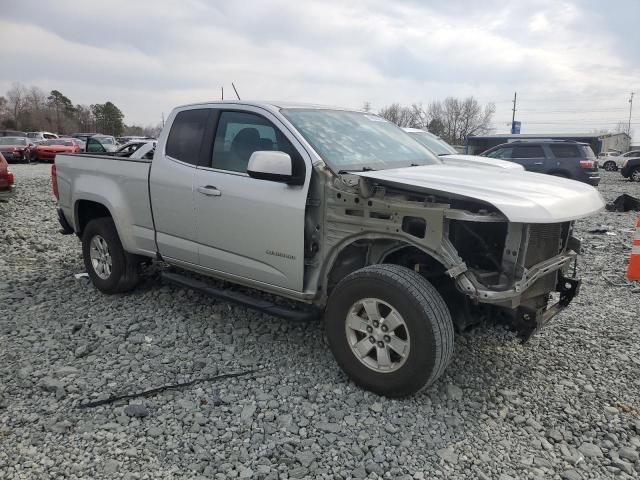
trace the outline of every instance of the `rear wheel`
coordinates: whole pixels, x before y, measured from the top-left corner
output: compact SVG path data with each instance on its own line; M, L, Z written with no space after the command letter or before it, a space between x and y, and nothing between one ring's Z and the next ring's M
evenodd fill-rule
M435 288L422 276L410 269L396 265L385 264L366 267L347 276L332 291L325 314L325 322L329 343L339 365L357 384L374 392L391 397L399 397L409 395L429 386L442 375L452 356L454 343L453 324L445 302Z
M637 167L633 169L630 174L630 180L638 182L640 182L640 167Z
M139 281L139 262L136 256L126 253L123 248L116 229L112 219L107 217L91 220L85 228L82 239L83 255L86 270L96 288L104 293L111 294L130 290L136 286Z
M606 161L603 166L604 170L609 171L617 171L618 169L618 168L615 162L611 161Z

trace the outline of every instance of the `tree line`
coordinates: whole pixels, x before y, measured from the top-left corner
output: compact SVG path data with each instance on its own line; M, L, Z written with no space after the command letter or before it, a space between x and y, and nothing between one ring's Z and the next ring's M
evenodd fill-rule
M419 104L414 103L410 106L404 106L398 103L392 104L381 109L377 114L401 127L420 128L439 136L452 145L462 145L468 135L479 135L488 133L491 129L491 121L495 111L495 106L492 102L482 106L473 96L462 99L448 97L442 101L431 102L426 108ZM366 111L370 110L370 103L365 103L364 107Z
M16 81L4 96L0 96L0 126L5 129L11 129L23 131L52 131L57 133L66 134L77 132L94 132L117 136L124 135L136 135L157 136L160 130L160 126L147 126L125 125L123 112L111 101L87 105L81 104L74 104L68 97L58 90L53 90L48 93L36 86L26 86Z

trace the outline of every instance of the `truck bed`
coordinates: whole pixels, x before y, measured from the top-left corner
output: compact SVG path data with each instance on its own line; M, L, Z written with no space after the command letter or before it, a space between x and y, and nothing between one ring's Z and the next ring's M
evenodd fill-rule
M83 231L82 212L91 206L93 202L106 206L114 221L124 248L127 252L153 256L156 252L148 182L151 160L123 158L110 155L82 154L61 154L56 156L55 162L60 199L59 206L66 219L76 232Z

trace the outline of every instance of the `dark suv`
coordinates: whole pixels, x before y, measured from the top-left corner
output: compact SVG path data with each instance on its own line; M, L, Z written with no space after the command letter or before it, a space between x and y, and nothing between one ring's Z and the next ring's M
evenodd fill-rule
M585 182L593 186L598 186L600 179L596 157L589 144L570 141L550 141L516 141L496 146L482 153L482 156L510 161L520 164L528 171L548 174Z
M634 158L630 158L625 161L622 166L621 173L624 178L628 178L632 181L640 182L640 157L636 157Z

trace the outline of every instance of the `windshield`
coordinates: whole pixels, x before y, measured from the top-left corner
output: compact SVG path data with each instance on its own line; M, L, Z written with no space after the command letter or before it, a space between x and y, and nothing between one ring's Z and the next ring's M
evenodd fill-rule
M0 145L27 145L27 141L25 137L0 137Z
M400 128L378 116L359 112L313 109L285 109L281 112L312 146L327 164L335 171L346 170L388 169L418 165L440 164L440 160L428 150L413 140Z
M74 146L74 144L71 140L59 139L50 139L52 140L47 140L40 143L42 145L55 145L70 146Z
M416 140L426 147L433 153L437 155L443 155L456 154L457 152L455 149L440 138L428 132L424 131L416 132L412 131L407 133Z

